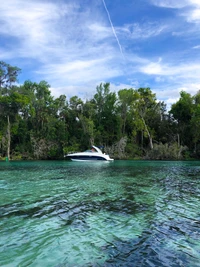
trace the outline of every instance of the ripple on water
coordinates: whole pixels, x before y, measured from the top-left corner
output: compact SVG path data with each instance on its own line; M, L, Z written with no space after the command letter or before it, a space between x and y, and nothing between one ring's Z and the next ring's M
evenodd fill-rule
M65 267L74 266L139 266L143 267L154 266L170 266L194 267L198 266L200 259L200 218L199 207L200 186L199 179L200 169L197 163L159 162L139 162L119 161L112 164L82 165L62 162L50 163L41 162L37 168L37 163L29 163L27 168L20 162L20 167L17 171L17 164L5 174L4 179L0 184L0 265L5 266L23 266Z

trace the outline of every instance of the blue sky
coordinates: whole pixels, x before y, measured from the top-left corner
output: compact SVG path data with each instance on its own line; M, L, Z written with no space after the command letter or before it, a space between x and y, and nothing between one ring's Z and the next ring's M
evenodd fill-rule
M38 82L45 79L51 86L52 95L56 97L62 94L66 95L68 99L73 95L77 95L82 98L91 98L96 91L96 86L103 82L110 82L112 91L128 88L150 87L159 100L164 100L169 106L179 98L180 91L184 90L193 95L200 89L200 0L50 0L7 0L0 3L0 60L23 69L18 79L21 84L26 80Z

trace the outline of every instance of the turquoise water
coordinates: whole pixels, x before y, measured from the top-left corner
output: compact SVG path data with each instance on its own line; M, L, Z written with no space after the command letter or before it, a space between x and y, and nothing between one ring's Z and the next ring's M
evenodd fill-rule
M28 266L34 267L103 266L136 266L140 267L153 266L174 266L189 267L200 266L200 211L199 207L200 193L200 162L129 161L99 162L82 163L67 161L36 161L34 162L0 162L0 266L12 267L17 266L23 267Z

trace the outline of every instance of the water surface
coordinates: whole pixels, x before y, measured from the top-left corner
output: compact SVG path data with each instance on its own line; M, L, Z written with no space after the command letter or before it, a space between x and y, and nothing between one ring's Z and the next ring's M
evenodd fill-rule
M191 267L200 266L200 213L199 209L200 191L200 162L126 161L80 163L67 161L36 161L32 162L0 162L0 266L10 267L17 266L23 267L28 266L58 267L83 266L136 266L140 267L153 266L174 266Z

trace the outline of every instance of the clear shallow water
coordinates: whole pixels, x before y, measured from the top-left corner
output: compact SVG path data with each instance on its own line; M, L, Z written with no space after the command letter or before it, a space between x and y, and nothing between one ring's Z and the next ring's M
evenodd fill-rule
M200 193L200 162L173 162L151 161L126 161L81 163L65 161L40 161L36 162L0 162L0 266L64 267L73 266L136 266L140 267L153 266L176 266L187 267L200 266L200 211L199 207Z

